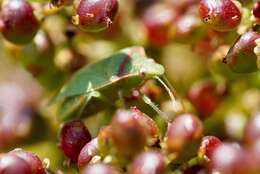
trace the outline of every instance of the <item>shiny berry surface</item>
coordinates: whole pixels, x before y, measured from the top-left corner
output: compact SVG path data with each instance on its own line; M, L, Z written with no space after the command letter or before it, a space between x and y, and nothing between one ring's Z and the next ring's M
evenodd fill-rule
M159 134L157 125L155 121L147 115L139 110L138 108L134 107L130 108L130 111L133 117L141 123L145 129L147 134L150 137L148 137L152 144L154 142L158 139Z
M197 117L191 114L187 113L185 114L179 115L173 122L169 123L168 128L166 135L166 142L167 150L170 152L178 152L182 150L186 144L193 140L199 139L202 135L203 128L202 123Z
M170 7L163 4L155 4L147 9L144 13L143 20L143 22L147 31L148 38L151 44L155 46L162 46L166 44L169 40L171 38L172 32L171 28L175 19L177 15L175 11L173 11Z
M30 3L25 0L9 0L5 3L3 3L0 20L1 20L3 26L1 27L1 31L4 37L4 38L13 43L18 44L27 44L31 41L32 41L39 28L39 25L38 21L34 15L34 11Z
M98 140L99 139L95 138L93 139L89 142L82 148L78 157L78 159L77 164L79 168L82 168L86 166L97 153L98 147Z
M257 141L260 140L260 113L257 113L251 117L247 123L245 129L244 134L244 138L245 142L249 143L247 144L252 144Z
M127 110L121 110L117 111L113 118L111 125L111 127L112 139L114 144L121 154L133 156L132 155L139 152L143 149L146 144L147 140L147 136L146 129L142 123L136 119L133 115L131 111Z
M155 151L150 151L139 154L137 157L136 157L130 167L129 174L160 174L165 172L166 170L166 164L164 160L164 156L159 152Z
M254 5L253 9L253 13L254 17L257 17L255 18L260 19L260 2L256 2Z
M86 143L87 143L91 140L91 136L89 132L82 121L76 120L74 121L72 121L65 123L61 129L60 134L59 140L60 140L59 145L62 150L67 157L74 161L77 161L79 153Z
M26 161L21 158L18 157L14 155L8 154L6 154L0 157L0 174L33 174L29 165Z
M195 83L194 83L191 88L188 95L190 100L200 114L204 117L210 116L215 110L220 102L220 97L217 92L216 85L214 82L208 81L200 81Z
M106 164L96 163L98 164L93 164L88 166L83 170L79 173L82 174L121 174L118 171L111 166Z
M32 174L45 174L45 170L42 162L39 158L39 157L34 154L33 153L22 150L21 150L17 149L19 150L14 150L8 153L9 154L16 156L22 159L28 163L31 168Z
M229 31L235 29L239 24L241 20L241 13L239 9L235 3L231 0L217 0L211 1L213 0L201 0L199 6L199 12L202 19L204 23L208 25L211 28L218 31Z
M200 145L199 150L199 155L205 155L210 161L212 158L212 156L216 148L222 144L221 139L220 141L217 137L213 136L205 136L207 137L203 137L203 138Z
M247 168L247 163L246 163L243 150L236 144L225 143L216 148L216 149L213 154L212 159L212 164L213 170L220 172L222 174L246 174L248 173Z
M255 40L259 38L260 38L260 33L259 33L255 31L248 31L240 36L238 40L236 41L227 54L224 60L224 64L225 63L230 67L232 71L239 73L249 73L257 71L257 62L256 64L257 57L254 52L254 48L256 45Z
M94 32L106 29L107 28L113 23L115 17L118 10L118 0L80 0L76 10L76 15L75 17L77 21L76 24L78 24L80 28L86 31Z

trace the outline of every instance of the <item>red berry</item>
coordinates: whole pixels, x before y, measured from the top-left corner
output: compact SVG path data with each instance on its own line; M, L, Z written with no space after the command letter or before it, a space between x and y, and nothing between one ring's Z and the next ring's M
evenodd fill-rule
M72 160L75 161L77 161L79 153L86 143L87 143L91 140L91 136L89 132L85 126L84 123L78 120L74 120L76 121L72 121L65 123L61 129L60 134L60 148L63 150L64 154Z
M166 168L166 164L164 160L164 156L159 152L155 151L147 151L149 152L144 152L138 155L134 160L130 167L129 174L161 174L165 172Z
M217 171L222 174L248 174L247 167L248 167L244 153L244 152L240 147L235 144L231 144L225 143L216 148L216 149L213 154L212 159L212 164L213 170Z
M260 171L260 165L259 167L260 159L260 155L259 157L260 151L260 141L258 140L259 141L255 141L249 148L247 152L248 160L253 172L251 173L259 173Z
M147 140L147 136L146 129L142 123L135 118L131 111L127 110L120 110L118 111L117 111L112 121L111 126L112 140L118 151L122 154L129 156L131 156L139 152L143 149L146 144Z
M213 0L201 0L199 6L199 12L202 19L204 23L208 25L211 28L218 31L229 31L234 29L240 24L241 18L241 13L239 9L235 3L231 0L217 0L211 1Z
M79 173L82 174L120 174L120 172L116 170L116 169L111 166L106 164L101 164L101 163L99 164L94 164L86 166L86 168Z
M254 52L254 48L256 45L255 40L259 38L260 38L260 33L259 33L255 31L249 31L240 36L240 37L234 44L231 48L223 61L225 63L230 67L232 71L240 73L247 73L254 72L258 70L257 65L257 57Z
M29 165L26 161L14 155L8 154L6 154L0 157L0 174L33 174Z
M3 3L0 20L2 21L3 25L1 29L3 35L5 39L16 44L26 44L30 42L31 42L38 30L39 26L38 20L36 18L33 12L33 9L31 5L25 0L9 0L5 3Z
M173 11L170 7L165 5L166 4L156 4L147 9L144 14L143 21L148 33L148 40L149 38L151 44L155 46L161 46L167 43L171 37L172 31L172 27L176 18L177 15L175 11Z
M80 152L79 157L78 155L78 160L77 165L78 163L78 168L80 169L88 165L88 164L91 160L97 153L98 144L98 140L99 139L95 138L93 139L88 143L84 146Z
M259 140L260 140L260 113L257 113L253 116L252 116L246 125L245 129L244 138L245 142L249 144L251 144Z
M258 19L260 19L260 2L256 2L254 5L253 10L253 15Z
M216 109L218 105L220 102L220 97L217 92L216 85L216 84L210 81L201 81L194 83L191 88L188 95L191 102L195 107L200 114L204 117L206 117L213 113Z
M201 121L195 116L191 114L187 113L179 116L171 123L168 125L168 129L166 135L166 147L168 152L172 153L181 151L187 143L191 142L191 141L199 139L202 135L203 127Z
M75 19L76 25L77 23L82 30L93 32L103 30L109 27L112 23L117 13L118 9L118 0L94 0L96 1L90 0L80 0L80 1L76 9L76 14Z
M158 128L154 120L144 113L140 111L140 110L135 107L132 107L130 110L130 111L134 118L138 120L143 126L145 128L146 132L149 137L149 138L148 142L150 139L151 144L155 143L158 139L159 134L158 132Z
M45 169L44 169L42 161L39 158L39 157L34 154L30 152L28 152L21 150L14 150L8 153L15 156L16 156L24 160L28 163L31 168L32 174L45 174Z
M203 155L203 156L205 155L210 161L212 158L213 153L218 146L222 144L222 143L217 137L213 136L205 136L207 137L203 137L203 138L200 145L199 150L199 155Z

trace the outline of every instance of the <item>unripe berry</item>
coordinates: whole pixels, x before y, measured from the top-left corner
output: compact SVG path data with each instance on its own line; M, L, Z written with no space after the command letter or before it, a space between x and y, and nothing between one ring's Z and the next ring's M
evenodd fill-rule
M4 38L11 42L15 44L26 44L32 41L39 28L39 24L33 12L33 9L31 5L25 0L9 0L5 3L3 3L0 20L2 24L1 29Z
M64 154L72 160L75 161L77 161L79 153L86 143L87 143L91 140L91 136L89 132L85 126L84 123L78 120L74 120L76 121L72 121L65 123L61 129L60 134L60 148L63 150Z
M238 6L231 0L213 0L215 1L209 0L201 0L199 6L199 11L201 18L205 24L206 24L211 28L215 30L223 32L225 31L229 31L234 29L240 24L241 18L241 13Z
M76 11L76 16L74 16L74 23L79 26L82 30L93 32L95 32L103 30L109 27L113 22L118 10L118 0L94 0L96 1L90 0L80 0L77 6Z
M260 38L260 33L259 33L255 31L249 31L240 36L240 37L231 48L223 61L225 63L230 67L232 71L240 73L249 73L257 71L257 57L255 53L254 54L254 49L256 46L255 40L259 38Z

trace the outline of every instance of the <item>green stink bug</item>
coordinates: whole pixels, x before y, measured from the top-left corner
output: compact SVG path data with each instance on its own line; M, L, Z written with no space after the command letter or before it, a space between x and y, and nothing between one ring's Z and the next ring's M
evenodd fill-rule
M62 100L59 115L62 120L70 119L77 112L82 108L82 112L81 115L87 116L103 109L105 105L104 103L113 105L114 102L119 98L118 91L130 90L131 89L142 84L143 82L156 76L160 76L164 74L164 70L163 66L157 63L152 59L147 58L144 49L141 47L131 47L122 50L111 56L95 63L87 65L77 72L67 84L60 90L59 94L55 97L54 101Z

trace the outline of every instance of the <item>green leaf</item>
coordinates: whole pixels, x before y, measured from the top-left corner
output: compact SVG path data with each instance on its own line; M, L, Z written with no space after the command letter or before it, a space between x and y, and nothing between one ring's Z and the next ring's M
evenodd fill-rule
M71 107L76 109L77 111L79 104L83 103L82 100L77 98L83 95L86 96L93 94L94 91L98 91L102 96L98 96L94 97L95 102L93 101L93 97L89 100L85 110L89 111L88 113L84 112L86 114L94 113L98 111L103 108L106 100L112 102L118 99L118 90L128 90L136 87L146 80L164 74L164 70L163 66L157 63L152 59L147 58L144 51L143 47L131 47L122 50L115 54L107 58L93 64L87 65L77 72L72 78L61 90L59 94L55 97L54 101L61 100L66 103L61 106L61 110L62 110L70 105L75 106L75 102L77 107ZM102 101L95 101L100 97L106 99ZM89 106L95 103L97 105L95 107ZM70 111L71 114L75 112ZM69 102L65 100L71 100ZM63 116L60 117L64 118Z

